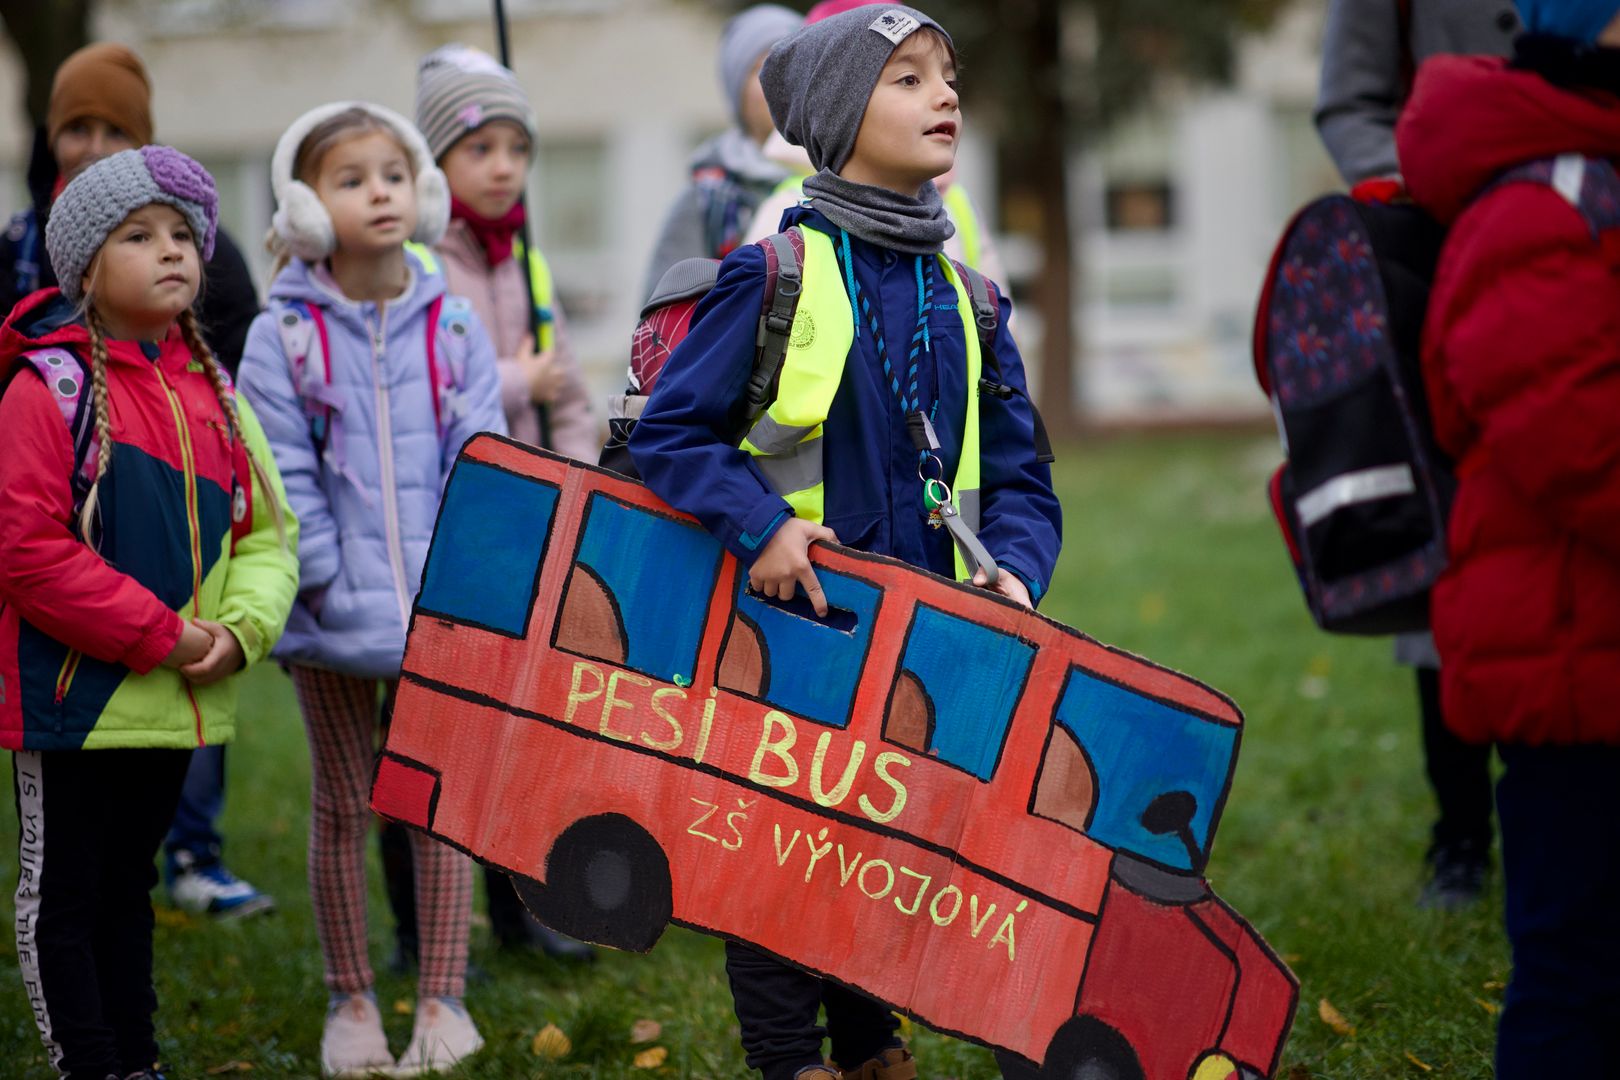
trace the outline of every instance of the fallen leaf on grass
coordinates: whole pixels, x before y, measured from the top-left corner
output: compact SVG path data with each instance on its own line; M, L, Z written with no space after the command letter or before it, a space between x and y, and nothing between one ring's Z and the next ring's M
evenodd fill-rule
M1410 1062L1426 1072L1432 1072L1434 1067L1417 1058L1412 1052L1408 1051L1404 1055Z
M414 1008L411 1002L407 999L397 999L393 1004L393 1010L396 1014L409 1016L413 1014Z
M571 1039L559 1028L553 1024L548 1024L534 1035L531 1048L535 1055L552 1059L559 1059L570 1053L572 1048Z
M1323 998L1319 1001L1318 1013L1319 1017L1329 1028L1342 1037L1353 1037L1356 1033L1356 1027L1349 1023L1345 1018L1327 999Z
M1490 1015L1495 1015L1500 1011L1500 1006L1495 1003L1479 998L1475 998L1476 1003Z
M668 1055L667 1049L663 1047L652 1047L635 1055L633 1063L635 1068L642 1069L656 1069L663 1065Z
M1295 1064L1290 1067L1288 1075L1288 1080L1313 1080L1309 1068L1301 1064Z
M1506 984L1496 980L1488 980L1483 983L1483 990L1500 991L1505 990Z
M638 1019L632 1024L630 1039L631 1044L642 1044L655 1041L661 1034L661 1024L655 1020L647 1019Z
M212 1076L235 1072L249 1072L253 1070L253 1064L243 1061L233 1061L212 1067L205 1070L206 1074Z
M179 909L163 907L155 907L153 911L154 921L157 926L168 928L183 928L191 925L193 920L187 912Z

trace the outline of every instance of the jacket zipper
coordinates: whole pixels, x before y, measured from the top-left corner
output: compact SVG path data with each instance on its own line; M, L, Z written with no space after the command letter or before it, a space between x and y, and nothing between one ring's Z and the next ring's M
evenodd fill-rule
M386 339L387 304L378 304L378 323L373 331L367 319L372 341L372 369L378 417L377 425L382 492L384 503L385 535L402 628L408 628L410 605L407 589L399 521L388 390L382 362Z
M60 669L55 691L55 703L59 705L63 703L69 691L83 654L78 649L70 649L66 656Z
M192 611L193 617L199 617L202 586L200 524L194 450L180 400L167 379L159 363L154 362L153 367L168 400L178 435L185 481L188 527L191 551L193 587ZM197 746L204 746L203 718L191 683L182 678L194 717Z

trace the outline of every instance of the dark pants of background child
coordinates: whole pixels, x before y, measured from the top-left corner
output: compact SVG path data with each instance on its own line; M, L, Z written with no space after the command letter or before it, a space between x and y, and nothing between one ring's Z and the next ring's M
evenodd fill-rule
M1513 970L1498 1028L1497 1080L1616 1076L1620 1042L1620 812L1615 801L1620 789L1620 746L1529 747L1503 745L1498 749L1507 768L1496 790L1506 884L1506 926L1513 952Z
M1432 852L1458 851L1484 859L1490 847L1492 836L1492 800L1489 746L1466 743L1446 728L1441 711L1439 670L1420 666L1417 670L1426 771L1435 795L1439 813L1432 834Z
M389 906L395 920L396 943L406 959L415 960L419 949L412 849L409 830L395 822L385 822L379 832L379 843ZM501 944L521 944L528 940L528 926L525 920L525 908L507 874L483 865L492 935Z
M220 859L222 839L214 825L223 808L225 784L225 745L211 745L194 750L171 827L163 845L172 877L175 852L183 850L191 854L195 864L207 864Z
M154 919L149 894L159 877L153 861L172 819L192 752L188 750L107 749L24 752L14 754L14 793L19 822L19 882L16 896L18 961L36 1022L54 1066L66 1077L102 1080L152 1067L158 1056L153 1023L157 1000L152 980Z
M854 1069L887 1049L903 1045L897 1036L899 1021L889 1009L866 996L787 965L743 944L726 942L726 965L748 1067L761 1071L765 1080L790 1080L801 1069L823 1063L822 1041L831 1035L831 1059L844 1069ZM826 1011L826 1027L817 1024L820 1009Z

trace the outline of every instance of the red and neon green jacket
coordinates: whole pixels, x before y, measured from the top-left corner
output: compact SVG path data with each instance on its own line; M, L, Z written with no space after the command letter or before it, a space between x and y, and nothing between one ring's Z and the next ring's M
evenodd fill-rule
M229 740L233 734L238 679L195 688L175 671L159 666L179 640L184 620L201 616L232 628L250 664L266 655L280 633L297 589L296 526L260 426L244 400L237 398L242 438L234 443L208 374L173 330L153 361L133 342L109 341L108 379L114 449L98 492L99 552L78 538L73 477L76 468L74 425L93 422L92 394L75 384L84 372L57 353L61 384L47 384L50 361L34 362L45 349L69 350L89 367L88 331L54 288L24 299L0 329L0 426L6 445L0 456L0 745L7 749L186 748ZM273 493L255 485L242 444L249 446L274 483ZM271 499L281 504L286 538L278 536Z

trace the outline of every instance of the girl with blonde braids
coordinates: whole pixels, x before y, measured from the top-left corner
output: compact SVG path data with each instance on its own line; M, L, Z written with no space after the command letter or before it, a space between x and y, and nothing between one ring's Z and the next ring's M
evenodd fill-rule
M238 670L265 656L280 634L297 590L296 527L260 425L204 343L191 308L215 234L218 202L212 179L196 162L165 146L148 146L104 158L71 181L55 204L45 239L62 285L24 300L0 329L0 426L8 440L0 462L0 745L12 751L20 822L16 933L23 982L51 1062L63 1077L156 1077L150 890L158 878L152 861L171 820L192 750L233 736Z

